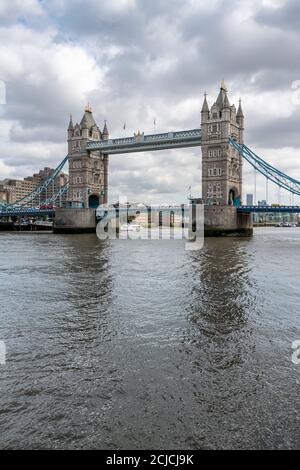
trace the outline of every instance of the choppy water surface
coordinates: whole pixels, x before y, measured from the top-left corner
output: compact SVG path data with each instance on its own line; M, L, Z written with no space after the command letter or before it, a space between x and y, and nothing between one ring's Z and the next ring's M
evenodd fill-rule
M0 448L86 448L127 449L300 448L299 396L300 366L292 364L292 342L300 338L300 229L286 229L258 229L253 239L208 239L202 252L186 252L182 241L99 241L94 235L62 236L43 234L0 234L1 265L0 270L0 339L6 342L8 363L0 368Z

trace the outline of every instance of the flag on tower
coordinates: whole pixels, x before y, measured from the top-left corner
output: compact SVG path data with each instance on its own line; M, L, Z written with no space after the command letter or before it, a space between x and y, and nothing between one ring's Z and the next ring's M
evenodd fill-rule
M126 123L124 123L123 128L123 130L126 130Z

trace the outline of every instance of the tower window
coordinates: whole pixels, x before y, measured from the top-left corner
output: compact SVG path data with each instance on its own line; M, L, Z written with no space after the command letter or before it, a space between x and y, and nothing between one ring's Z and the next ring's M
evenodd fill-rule
M207 197L210 198L214 198L218 199L222 198L221 184L219 183L212 183L208 185Z
M73 181L75 185L76 184L81 183L83 182L83 178L81 177L74 177Z
M74 161L73 164L73 168L80 169L82 166L82 162L80 161Z
M221 129L219 122L218 124L213 124L209 126L209 131L212 133L216 133L220 132L220 128Z
M80 149L81 147L81 142L79 141L75 141L73 144L72 148L76 150L76 149Z
M222 153L221 149L210 149L208 152L208 157L212 158L221 157Z
M222 174L222 170L221 168L217 168L216 167L208 169L208 176L221 176Z

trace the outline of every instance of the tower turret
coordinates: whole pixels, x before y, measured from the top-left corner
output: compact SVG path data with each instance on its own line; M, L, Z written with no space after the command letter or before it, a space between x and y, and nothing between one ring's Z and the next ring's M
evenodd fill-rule
M70 115L70 119L68 129L68 131L73 131L74 129L73 121L72 119L72 115Z
M108 140L109 138L109 132L107 126L107 121L105 120L104 126L102 134L102 139L104 140Z
M70 115L70 119L68 129L67 128L68 136L68 153L70 153L72 149L72 140L74 133L74 125L72 119L72 115Z
M223 117L224 121L230 122L231 114L231 108L227 93L227 91L225 91L224 99L223 102L223 106L222 111L220 117ZM229 126L227 129L227 132L229 132Z
M201 113L208 113L209 115L209 109L207 99L207 94L205 91L204 95L204 99Z
M205 91L203 104L201 112L201 117L202 125L205 121L206 123L209 119L209 109L207 99L207 94Z
M208 134L208 125L210 117L210 113L208 104L207 99L207 94L205 91L203 104L201 112L201 130L203 138L206 138Z
M239 125L240 131L240 142L243 143L244 141L244 116L242 108L242 101L240 98L239 102L239 106L236 117L237 123Z

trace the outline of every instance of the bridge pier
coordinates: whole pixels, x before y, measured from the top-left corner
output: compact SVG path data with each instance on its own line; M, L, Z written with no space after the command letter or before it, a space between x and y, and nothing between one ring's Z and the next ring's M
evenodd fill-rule
M64 208L57 208L56 210L54 224L53 229L54 233L59 234L71 234L92 233L96 233L96 209L86 209Z
M239 213L236 207L232 206L205 206L204 215L205 213L204 221L205 224L204 229L205 237L225 237L229 236L234 237L251 237L253 234L253 218L251 213Z

